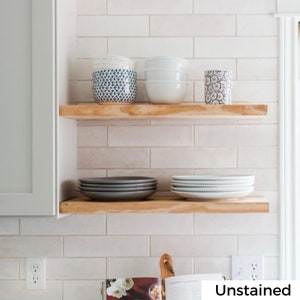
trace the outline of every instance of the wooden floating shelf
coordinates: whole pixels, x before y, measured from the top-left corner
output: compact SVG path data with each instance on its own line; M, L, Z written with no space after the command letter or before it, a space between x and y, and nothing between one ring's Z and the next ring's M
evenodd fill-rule
M239 117L243 116L254 117L265 116L267 113L267 105L261 104L242 104L220 105L212 105L188 103L186 104L111 104L63 105L60 106L59 111L60 116L69 118L78 119L120 118L123 119L135 117L136 118L163 117L186 118L206 116L213 117Z
M104 202L92 201L85 197L80 197L64 201L60 203L60 213L71 214L81 214L86 213L90 214L109 213L265 213L269 212L269 204L263 196L251 196L241 199L230 199L223 201L209 201L205 202L201 201L191 201L185 200L170 192L157 192L146 200L145 201L119 202Z

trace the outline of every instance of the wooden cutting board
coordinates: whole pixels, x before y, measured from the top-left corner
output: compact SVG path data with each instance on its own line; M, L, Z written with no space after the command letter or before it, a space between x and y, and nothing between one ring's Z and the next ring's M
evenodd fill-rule
M162 283L162 299L165 299L165 278L175 276L175 273L173 267L173 260L171 256L169 254L165 253L160 258L160 267Z

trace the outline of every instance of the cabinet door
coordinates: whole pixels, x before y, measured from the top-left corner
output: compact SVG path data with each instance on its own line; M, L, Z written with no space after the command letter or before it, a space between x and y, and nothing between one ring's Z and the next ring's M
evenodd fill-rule
M1 138L0 151L0 215L53 215L55 211L54 191L55 183L55 100L54 15L55 9L53 0L1 0L0 19L0 99L1 103L0 112L0 134Z

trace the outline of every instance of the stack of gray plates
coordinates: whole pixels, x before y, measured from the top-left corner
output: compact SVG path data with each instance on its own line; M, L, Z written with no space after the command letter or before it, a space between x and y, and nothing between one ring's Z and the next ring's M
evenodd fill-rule
M171 191L177 194L183 198L189 198L197 200L220 200L232 198L242 198L250 194L254 189L255 177L252 175L183 175L181 176L172 176Z
M157 188L157 178L138 176L122 176L120 177L107 177L85 178L79 180L79 189L81 193L93 200L104 201L136 201L147 198L155 192Z

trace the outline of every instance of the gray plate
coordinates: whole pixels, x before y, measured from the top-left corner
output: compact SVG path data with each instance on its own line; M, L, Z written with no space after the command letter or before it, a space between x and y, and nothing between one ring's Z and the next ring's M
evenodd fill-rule
M107 188L111 188L113 187L114 189L123 188L129 188L144 187L142 188L156 187L158 183L154 182L150 182L152 183L139 183L121 184L95 184L79 183L79 187L82 188L100 188L98 189Z
M141 191L156 190L156 186L140 187L132 187L116 188L113 186L107 188L97 187L79 187L80 192L81 191L96 192L112 192L110 193L119 192L124 192Z
M148 191L142 191L122 192L90 192L82 191L81 193L86 196L90 198L92 199L90 200L103 201L135 201L144 200L155 192L157 190L150 190Z
M110 184L127 184L132 183L130 184L137 183L156 183L157 179L156 178L140 176L120 176L118 177L103 177L87 178L79 179L79 182L82 183L97 184L101 183Z

